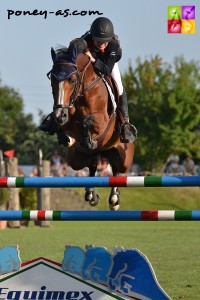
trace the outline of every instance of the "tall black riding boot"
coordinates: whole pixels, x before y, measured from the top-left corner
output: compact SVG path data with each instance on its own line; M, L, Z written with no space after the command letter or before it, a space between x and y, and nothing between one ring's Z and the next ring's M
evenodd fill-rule
M129 123L128 104L126 95L125 90L121 96L120 94L119 101L119 107L125 122L125 123L121 125L121 142L124 143L129 143L134 142L134 141L137 137L137 130L134 125L133 125Z

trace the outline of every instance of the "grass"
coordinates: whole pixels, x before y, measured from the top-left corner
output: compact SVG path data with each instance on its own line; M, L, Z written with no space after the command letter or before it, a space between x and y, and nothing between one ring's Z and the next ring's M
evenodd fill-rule
M54 260L58 262L62 262L65 245L75 245L84 248L86 244L92 244L95 246L104 246L112 253L114 246L122 246L125 248L137 248L147 256L153 267L158 280L163 289L175 300L194 300L199 299L200 289L200 223L187 221L177 222L172 221L168 222L94 222L51 222L50 228L42 228L34 226L32 221L28 228L19 229L7 229L0 232L0 247L7 245L18 244L20 249L20 256L23 262L42 256ZM199 188L145 188L121 189L121 196L122 202L121 209L136 210L161 209L200 209L199 196ZM106 199L108 195L108 189L97 189L102 199L99 205L99 209L107 209ZM76 189L81 194L83 194L83 189Z

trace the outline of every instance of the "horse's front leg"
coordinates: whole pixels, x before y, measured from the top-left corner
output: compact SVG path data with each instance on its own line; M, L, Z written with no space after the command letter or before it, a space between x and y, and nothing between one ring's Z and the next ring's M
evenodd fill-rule
M119 210L120 206L120 192L118 187L112 187L111 190L111 192L109 196L109 209L111 210L115 210L115 211ZM114 171L113 170L113 174L114 176L118 176L119 174L118 172Z
M88 115L89 116L85 116L84 118L80 129L82 134L82 140L80 144L82 147L88 149L93 150L97 148L97 142L94 140L93 140L91 131L92 127L93 121L92 117Z
M89 187L85 188L85 201L90 202L88 203L92 206L96 206L99 203L100 199L99 195L97 194L96 193L96 192L94 187ZM93 164L90 168L89 166L89 172L90 170L89 176L95 176L95 175L97 168L97 163Z

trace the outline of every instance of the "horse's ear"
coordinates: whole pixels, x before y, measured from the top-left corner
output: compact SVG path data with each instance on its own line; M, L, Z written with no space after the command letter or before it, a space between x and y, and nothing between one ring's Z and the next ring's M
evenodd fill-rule
M77 54L77 48L75 44L72 44L71 47L70 51L71 49L70 53L71 51L70 55L70 59L73 64L77 63L76 62Z
M51 47L51 55L53 62L54 63L58 62L58 57L54 49Z

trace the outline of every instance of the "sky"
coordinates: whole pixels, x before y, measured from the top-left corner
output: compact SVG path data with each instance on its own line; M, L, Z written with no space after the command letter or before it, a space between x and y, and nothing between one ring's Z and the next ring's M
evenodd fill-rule
M118 35L123 52L123 56L119 63L120 69L122 74L127 70L130 63L134 69L137 58L148 59L158 54L165 62L172 64L175 57L183 55L186 61L200 61L200 2L196 0L125 0L121 1L111 0L76 0L72 1L62 0L0 0L0 74L1 84L14 88L22 96L24 104L24 113L33 115L34 122L39 126L39 109L45 114L52 112L53 101L50 82L46 76L47 72L51 69L52 65L50 49L59 45L63 45L67 46L72 39L79 37L87 31L98 14L94 15L90 14L91 11L96 11L102 16L110 19L113 23L116 35ZM196 30L195 34L167 34L167 16L168 6L176 6L178 5L195 5L195 14ZM23 15L23 11L29 11L30 15ZM78 15L72 15L73 11Z

